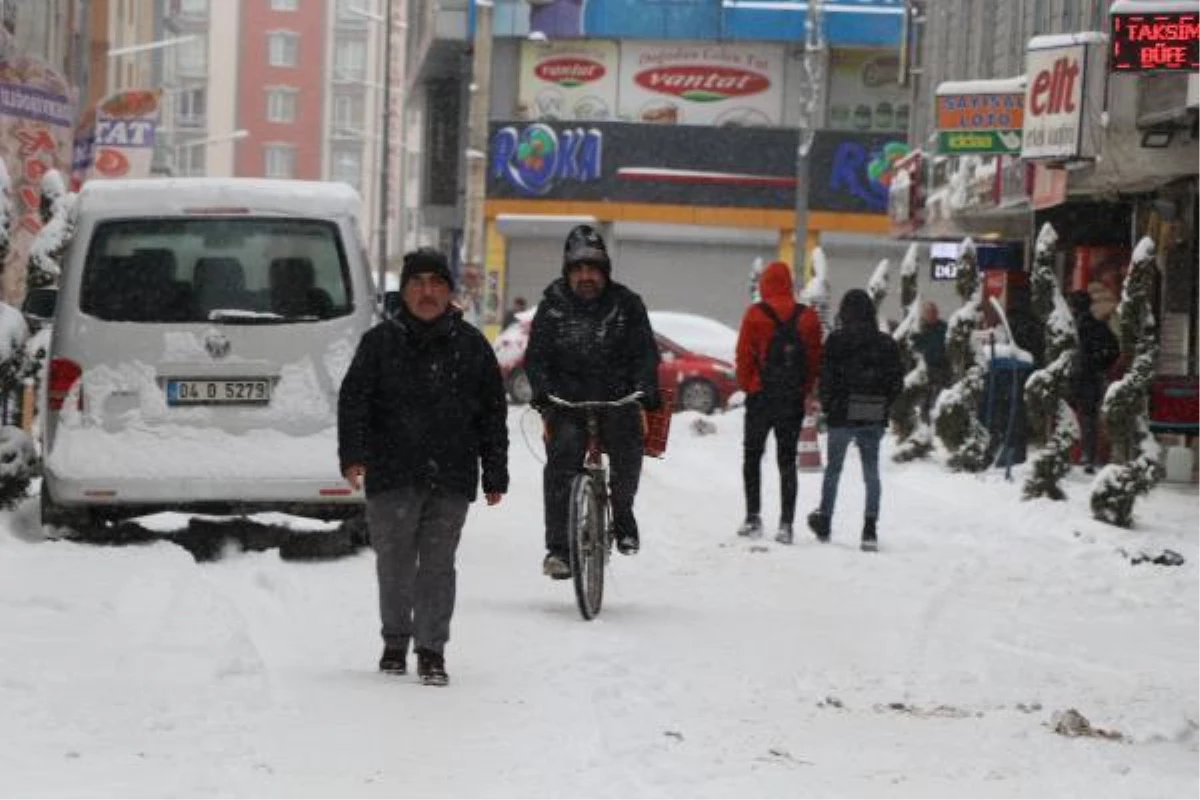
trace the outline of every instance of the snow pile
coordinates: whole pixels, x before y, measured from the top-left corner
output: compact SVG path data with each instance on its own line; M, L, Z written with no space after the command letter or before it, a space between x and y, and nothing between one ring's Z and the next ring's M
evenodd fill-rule
M56 170L50 170L43 177L41 187L41 211L43 224L30 247L27 280L29 288L39 288L56 284L61 273L61 259L74 233L75 221L76 194L68 192L61 174Z

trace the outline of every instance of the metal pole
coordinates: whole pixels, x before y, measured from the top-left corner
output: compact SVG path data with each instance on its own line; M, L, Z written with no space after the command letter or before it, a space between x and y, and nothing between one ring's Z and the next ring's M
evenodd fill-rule
M469 100L466 163L466 183L463 260L464 270L476 270L479 283L486 283L484 268L485 233L484 226L484 208L486 189L486 162L493 23L493 0L474 0L475 13L471 81L469 89ZM483 286L480 296L465 298L477 316L471 321L482 324L479 306L482 301Z
M390 153L391 99L392 17L392 0L386 0L385 6L384 35L384 85L382 101L383 112L382 139L378 207L377 297L382 298L386 289L387 258L388 252L388 229Z
M798 278L804 277L804 266L807 261L806 249L809 207L810 161L809 157L814 139L821 105L821 96L825 74L824 66L825 46L822 28L822 0L811 0L807 3L805 46L802 63L804 72L799 109L799 141L796 166L796 179L794 253L794 268Z

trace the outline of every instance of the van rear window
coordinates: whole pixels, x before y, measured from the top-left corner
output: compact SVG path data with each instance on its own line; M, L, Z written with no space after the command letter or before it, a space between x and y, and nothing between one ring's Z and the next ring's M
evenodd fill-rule
M243 217L231 218L192 218L116 220L99 223L93 235L82 275L81 311L104 320L135 322L192 322L215 321L248 324L268 324L322 320L347 315L352 309L352 294L344 249L336 225L325 221Z

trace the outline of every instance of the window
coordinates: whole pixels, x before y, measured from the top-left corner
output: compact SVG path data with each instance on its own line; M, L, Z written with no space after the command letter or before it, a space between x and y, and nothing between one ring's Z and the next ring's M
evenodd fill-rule
M369 0L338 0L337 5L337 15L339 23L354 23L358 25L364 25L368 22L368 18L363 13L371 13L369 6Z
M294 174L295 148L288 144L273 144L265 146L265 177L269 178L286 179L292 178Z
M335 47L334 63L335 77L343 79L355 79L360 80L365 77L366 53L366 42L359 39L342 39L337 41Z
M176 109L177 117L177 126L182 127L204 127L206 120L206 91L203 87L181 91L178 96Z
M205 75L207 70L207 42L205 37L199 36L181 43L177 46L177 68L180 73L188 75Z
M362 173L362 157L361 150L345 148L334 149L332 160L331 179L335 181L341 181L353 186L356 190L360 188Z
M289 124L294 123L296 118L297 90L290 88L275 88L267 90L267 120L272 123Z
M208 0L179 0L179 12L185 15L203 17L208 16Z
M335 133L346 130L358 132L362 130L365 110L364 99L360 96L349 94L336 94L333 100L333 124L335 128Z
M271 11L298 11L299 0L271 0Z
M198 142L204 140L196 140L192 142L184 141L176 149L175 168L178 175L186 177L202 177L206 175L206 158L207 146Z
M268 35L268 61L270 66L279 67L295 67L298 60L298 35L290 32L275 32Z
M251 318L257 324L283 324L344 316L351 311L351 294L337 227L332 223L305 219L188 217L169 219L133 219L108 221L96 226L82 274L81 310L104 320L143 323L170 322L201 322L215 318Z

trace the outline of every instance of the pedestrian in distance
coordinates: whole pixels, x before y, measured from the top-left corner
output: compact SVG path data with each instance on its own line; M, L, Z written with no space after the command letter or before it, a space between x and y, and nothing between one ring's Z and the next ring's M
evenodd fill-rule
M1088 292L1083 290L1070 293L1068 300L1075 321L1079 345L1072 372L1071 401L1079 420L1081 431L1081 459L1086 473L1091 474L1095 472L1100 411L1107 382L1107 373L1121 356L1119 342L1106 323L1096 318L1092 311L1092 298Z
M831 524L844 458L851 442L858 446L866 489L866 505L861 542L861 550L873 552L878 548L877 527L880 505L879 451L891 405L899 395L903 384L903 370L899 349L892 337L879 330L874 306L868 294L860 289L852 289L843 296L837 318L837 326L825 342L819 391L827 427L827 463L824 474L820 508L808 515L808 525L820 542L828 542L831 534Z
M939 310L936 304L927 300L922 306L921 321L918 332L915 337L914 346L923 358L926 366L928 381L928 390L922 412L922 419L929 423L931 412L941 391L949 386L951 377L951 369L946 349L947 323L939 317Z
M817 381L822 345L821 325L816 311L795 301L792 274L787 264L776 261L766 266L759 278L760 301L747 307L741 322L736 348L736 374L738 386L746 394L743 445L743 476L746 517L737 532L739 536L757 538L762 536L761 501L761 464L768 436L774 431L781 489L779 524L775 540L791 545L798 486L796 463L799 437L804 417L806 399Z
M340 388L338 410L339 457L342 474L354 489L366 488L368 536L375 552L384 648L378 669L391 674L405 675L410 642L415 645L419 679L428 686L448 683L444 657L456 595L456 553L469 505L476 498L480 480L488 505L497 505L508 490L506 398L497 361L489 342L449 301L455 285L444 254L424 248L405 254L401 276L401 304L395 316L376 325L364 335Z
M612 279L612 265L603 236L589 225L575 226L565 240L561 275L548 286L533 318L524 362L533 394L532 406L543 415L547 455L543 479L546 553L542 573L554 580L571 578L567 529L571 482L581 468L587 444L586 417L579 412L552 405L550 395L569 401L613 401L641 391L640 405L608 409L600 419L600 436L611 466L610 491L613 533L620 554L636 555L642 540L633 510L642 468L645 412L660 408L657 373L660 355L644 303L636 293Z

